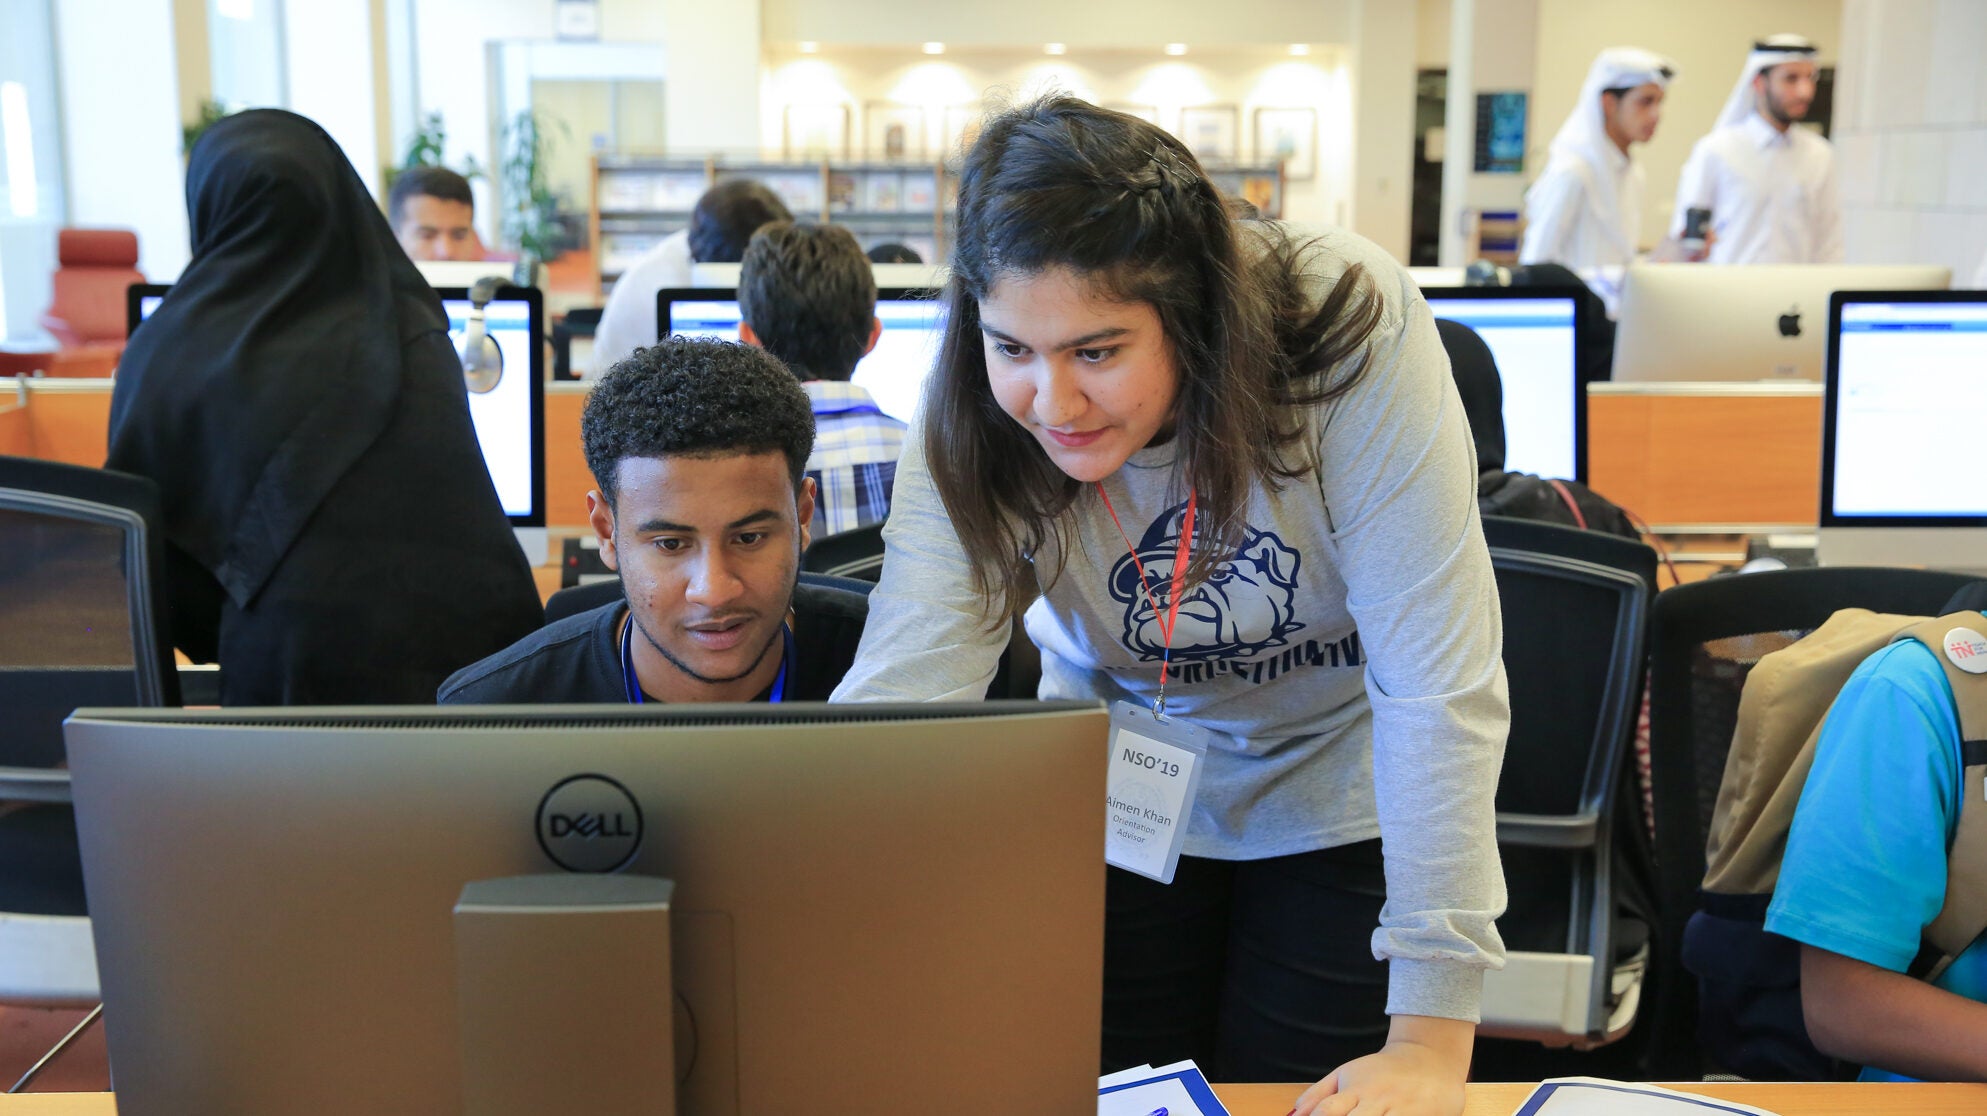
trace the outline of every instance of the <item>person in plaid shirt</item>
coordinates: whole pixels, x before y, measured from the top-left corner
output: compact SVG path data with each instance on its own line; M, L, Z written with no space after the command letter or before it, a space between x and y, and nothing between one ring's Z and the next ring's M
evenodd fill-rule
M775 222L758 229L744 253L738 292L742 340L770 351L792 370L809 396L816 422L816 442L805 468L818 487L815 537L837 534L882 521L887 515L906 424L884 415L867 391L849 381L858 362L874 347L883 327L875 315L877 290L870 264L853 235L844 226Z

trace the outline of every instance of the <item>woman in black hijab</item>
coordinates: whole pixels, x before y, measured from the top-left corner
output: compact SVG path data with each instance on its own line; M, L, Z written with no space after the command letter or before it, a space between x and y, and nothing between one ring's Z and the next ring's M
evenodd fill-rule
M156 312L133 336L118 368L112 398L108 467L149 476L162 488L168 556L167 587L175 643L195 658L220 660L224 704L427 703L450 672L501 649L541 625L542 613L532 577L487 474L469 413L464 381L441 304L396 242L377 207L331 137L303 116L257 109L224 118L191 151L187 187L193 258Z

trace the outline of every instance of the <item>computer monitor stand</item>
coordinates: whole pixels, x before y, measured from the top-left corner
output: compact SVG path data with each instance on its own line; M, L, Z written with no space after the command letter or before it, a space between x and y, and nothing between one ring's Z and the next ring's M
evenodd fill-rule
M618 1113L633 1116L675 1116L677 1087L670 917L673 882L645 875L545 874L472 881L463 887L453 912L463 1105L465 1116L524 1116L549 1112Z

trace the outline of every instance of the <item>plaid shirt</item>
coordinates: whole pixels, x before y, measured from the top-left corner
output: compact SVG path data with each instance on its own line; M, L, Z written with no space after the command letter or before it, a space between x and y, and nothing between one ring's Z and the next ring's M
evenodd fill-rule
M818 493L813 533L815 539L879 522L886 517L906 425L881 413L867 390L848 382L811 380L801 384L811 399L816 422L816 440L805 470L816 481Z

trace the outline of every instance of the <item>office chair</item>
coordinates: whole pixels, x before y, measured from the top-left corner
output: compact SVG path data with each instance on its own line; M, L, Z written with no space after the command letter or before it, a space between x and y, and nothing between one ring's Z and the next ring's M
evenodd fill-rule
M1497 795L1498 838L1510 894L1510 910L1498 922L1510 953L1506 969L1486 975L1481 1036L1587 1050L1619 1040L1636 1019L1648 949L1645 921L1622 915L1623 891L1635 889L1642 865L1620 841L1640 825L1617 823L1617 806L1632 783L1630 756L1642 690L1646 618L1655 578L1656 555L1645 545L1593 532L1488 516L1484 521L1503 612L1505 665L1510 688L1512 726ZM1487 1069L1513 1052L1493 1046L1485 1051ZM1557 1072L1582 1072L1575 1061Z
M1659 919L1657 969L1680 976L1657 983L1651 1006L1656 1044L1647 1069L1654 1080L1698 1078L1705 1067L1695 1036L1697 1001L1695 982L1681 972L1680 954L1683 929L1695 907L1706 868L1706 843L1746 676L1762 656L1795 642L1840 609L1852 607L1910 615L1933 615L1974 577L1915 569L1838 567L1797 569L1721 577L1670 588L1657 596L1650 618L1650 722Z
M52 276L52 301L39 322L66 349L100 346L113 360L126 341L126 291L130 285L147 281L138 269L139 247L136 234L130 230L65 228L58 233L58 268Z
M875 583L880 577L884 554L881 522L822 537L813 542L803 555L801 566L803 570L860 579Z
M88 1007L99 1000L95 959L64 757L61 721L77 706L176 706L179 693L157 585L162 552L158 490L146 478L45 461L0 456L0 548L10 559L0 570L0 629L8 634L0 643L0 1002L37 1007Z

